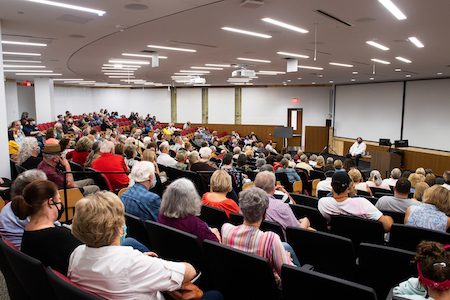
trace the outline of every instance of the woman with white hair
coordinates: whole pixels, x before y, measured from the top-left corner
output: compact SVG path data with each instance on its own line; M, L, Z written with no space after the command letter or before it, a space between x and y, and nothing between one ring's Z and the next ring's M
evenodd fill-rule
M211 240L216 242L220 242L220 236L219 231L215 228L209 228L206 223L198 218L201 212L202 203L199 195L192 181L185 178L180 178L171 183L165 191L163 195L157 222L195 235L199 238L200 243L201 242L206 239Z
M377 170L373 170L370 172L370 176L369 179L366 183L369 187L373 187L385 189L390 191L391 190L389 185L386 183L384 182L383 184L383 180L379 171Z
M20 146L18 155L18 159L17 164L27 169L35 169L43 159L39 156L40 150L36 137L26 137L22 142L21 146Z
M200 162L203 162L207 164L215 169L218 169L217 165L211 161L210 160L212 155L212 151L210 147L203 147L200 151L200 153L201 157Z

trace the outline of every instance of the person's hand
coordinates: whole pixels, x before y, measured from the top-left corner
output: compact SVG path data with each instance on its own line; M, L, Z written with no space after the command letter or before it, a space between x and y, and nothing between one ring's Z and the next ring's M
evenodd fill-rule
M290 261L292 262L293 260L291 256L291 253L285 250L286 253Z
M61 157L60 159L60 163L67 169L65 170L70 170L70 166L68 160L65 158Z
M248 175L246 174L242 174L245 179L248 179Z
M3 184L4 182L4 181L1 177L0 179L0 184Z
M287 192L284 187L285 186L280 185L276 185L275 188L276 190L281 191L285 193L287 193Z
M219 232L217 228L210 228L211 232L218 238L219 242L220 244L221 242L221 237Z
M305 218L299 219L299 221L303 228L307 228L310 227L310 222L308 218L307 217L303 217Z
M145 252L142 254L152 257L156 257L157 259L158 255L156 253L152 252Z

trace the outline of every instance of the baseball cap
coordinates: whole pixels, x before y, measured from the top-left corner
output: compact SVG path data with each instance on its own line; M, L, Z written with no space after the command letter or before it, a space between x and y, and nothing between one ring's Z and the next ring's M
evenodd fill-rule
M351 181L350 177L349 176L346 172L336 172L332 177L332 186L337 186L348 187Z

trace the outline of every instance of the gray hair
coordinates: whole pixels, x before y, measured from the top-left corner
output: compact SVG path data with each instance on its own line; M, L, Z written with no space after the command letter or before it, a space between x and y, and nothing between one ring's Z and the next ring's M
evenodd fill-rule
M264 165L266 164L266 160L263 158L258 158L256 161L255 166L259 169Z
M263 172L265 171L272 172L273 174L274 170L271 164L264 164L264 165L260 167L260 171Z
M400 178L402 174L401 175L401 170L399 168L395 168L391 171L391 175L393 179L398 179Z
M317 159L317 155L313 154L310 156L310 160L312 161L316 161Z
M133 137L137 139L142 133L142 130L141 129L137 129L134 134Z
M269 198L266 192L261 189L257 187L250 187L239 193L239 207L242 212L244 220L251 223L256 223L264 218L264 214L267 209L269 205Z
M92 144L90 153L87 157L84 165L85 169L87 167L91 167L91 164L94 159L95 152L99 151L101 147L102 143L102 141L98 140L100 141L96 141Z
M85 136L84 136L76 142L76 144L75 151L80 152L89 151L91 148L93 144L92 140L89 138Z
M120 143L124 144L127 138L125 135L120 135L118 139L119 143Z
M233 149L233 153L236 154L240 154L241 152L241 148L240 147L236 147Z
M101 143L100 152L103 153L110 153L114 148L114 143L110 141L105 141Z
M28 159L32 154L33 149L36 145L38 140L34 137L27 137L25 138L24 138L19 148L18 157L18 162L17 160L18 165L20 165Z
M333 160L333 156L332 158L331 156L327 158L326 163L329 164L333 164L334 158Z
M265 154L263 153L259 153L258 156L260 158L265 159Z
M144 182L148 180L150 180L150 176L152 176L155 181L155 167L153 163L148 161L141 161L136 164L133 167L129 176L130 180L129 186L131 187L135 182L139 183Z
M31 169L33 170L28 170L18 175L18 176L13 182L11 188L11 199L18 195L21 195L26 186L32 182L38 180L47 180L47 176L46 175L43 171L36 169Z
M43 156L43 160L47 162L52 161L53 159L57 157L61 157L61 154L51 154L43 153L42 156Z
M214 146L213 146L208 147L212 150L211 151L215 153L217 150L218 149Z
M303 153L300 157L300 161L302 162L306 162L307 160L307 156L304 154Z
M286 155L285 153L283 157L287 159L287 160L291 160L292 158L292 156L288 153L286 153Z
M196 163L199 158L199 153L196 151L192 151L194 152L191 152L188 156L189 163L192 164Z
M377 186L381 185L382 181L382 178L380 172L377 170L372 170L370 173L370 178L371 178L374 183L375 181L376 186Z
M169 148L169 144L166 140L165 142L163 142L159 145L159 149L161 152L165 150L167 148Z
M143 139L143 143L147 145L148 144L153 140L150 139L152 138L148 136Z
M276 179L275 175L273 172L263 171L256 175L254 182L254 186L259 188L263 190L267 193L268 193L272 192L274 185L275 187Z
M179 178L170 184L168 188L165 191L163 195L160 208L160 212L165 216L169 218L183 218L191 215L200 216L202 203L199 195L192 181L185 178Z
M203 147L200 152L201 157L205 159L211 157L212 150L208 147Z

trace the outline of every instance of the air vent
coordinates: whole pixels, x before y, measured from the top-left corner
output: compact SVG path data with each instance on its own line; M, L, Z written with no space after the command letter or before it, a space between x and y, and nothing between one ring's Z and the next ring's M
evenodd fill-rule
M323 11L324 10L316 10L314 11L326 17L334 20L347 26L354 26L354 25L344 21L328 13Z

